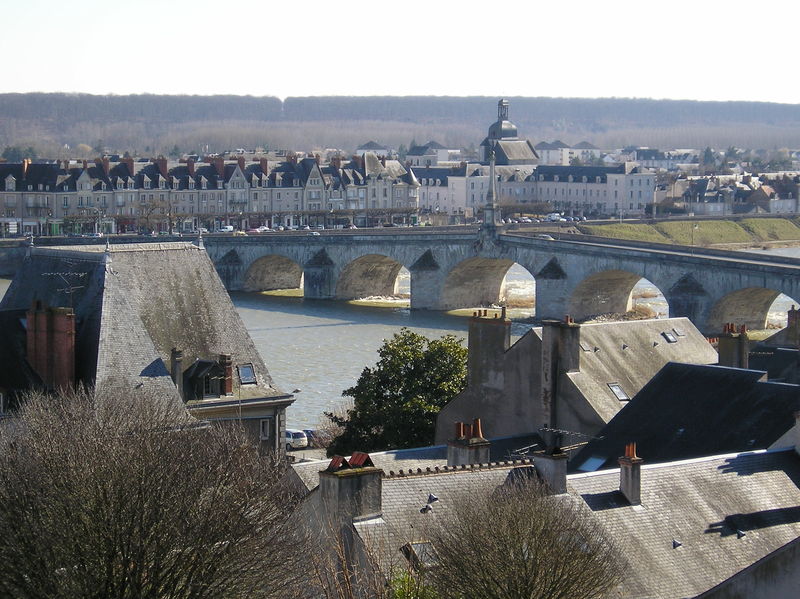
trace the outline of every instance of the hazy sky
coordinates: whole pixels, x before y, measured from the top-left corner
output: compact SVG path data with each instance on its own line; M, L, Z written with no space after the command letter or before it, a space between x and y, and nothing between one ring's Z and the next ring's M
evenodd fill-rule
M58 91L95 93L216 94L295 96L314 95L475 95L492 96L639 97L714 100L753 100L800 103L800 85L796 85L798 2L685 0L660 1L574 0L484 2L425 0L343 2L339 1L113 0L4 0L0 92Z

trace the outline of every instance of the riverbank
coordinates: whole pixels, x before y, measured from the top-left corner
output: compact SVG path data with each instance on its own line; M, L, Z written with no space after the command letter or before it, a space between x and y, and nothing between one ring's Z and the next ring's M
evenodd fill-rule
M656 222L652 223L639 222L633 223L581 224L576 227L584 234L627 240L731 249L787 247L800 245L800 220L796 218L776 218L733 218L729 220L710 220L694 219Z

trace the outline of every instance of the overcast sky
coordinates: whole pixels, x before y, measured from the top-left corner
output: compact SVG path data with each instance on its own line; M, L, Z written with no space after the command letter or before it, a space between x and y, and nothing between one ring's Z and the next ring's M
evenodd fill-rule
M339 1L113 0L5 0L1 46L3 62L0 92L47 92L271 95L281 97L315 95L449 95L667 98L709 100L751 100L800 103L800 85L796 85L798 2L751 2L704 0L641 1L557 0L488 2L425 0L343 2Z

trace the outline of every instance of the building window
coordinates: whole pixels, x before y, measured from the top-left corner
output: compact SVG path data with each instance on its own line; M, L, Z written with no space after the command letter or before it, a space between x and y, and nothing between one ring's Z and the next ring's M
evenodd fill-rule
M621 387L618 383L608 383L608 386L614 394L618 400L623 401L628 401L631 399L627 394Z
M256 379L252 363L240 364L242 365L237 366L238 373L241 384L256 384Z
M265 418L260 420L259 436L262 441L270 440L272 436L274 418Z

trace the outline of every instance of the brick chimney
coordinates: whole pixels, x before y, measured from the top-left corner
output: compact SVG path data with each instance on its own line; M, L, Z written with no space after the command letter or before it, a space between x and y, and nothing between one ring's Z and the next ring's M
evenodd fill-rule
M534 465L537 473L540 479L549 489L552 494L561 494L567 492L566 482L567 466L568 456L558 446L551 449L534 453Z
M130 177L134 177L135 173L134 165L134 161L132 157L128 156L129 157L123 157L120 162L125 164L127 168Z
M286 155L286 162L292 165L296 165L297 163L297 154L293 152L291 152Z
M108 176L110 169L110 162L108 157L103 156L95 159L95 162L97 166L103 169L105 175Z
M343 158L339 155L335 155L330 159L330 163L332 167L338 170L341 169L342 159Z
M504 387L504 361L505 353L510 347L510 332L511 322L506 316L506 311L504 307L499 314L494 310L490 313L486 310L479 310L473 313L468 325L468 387L475 386L488 387L502 391Z
M75 322L74 313L71 308L50 308L37 299L26 313L27 356L28 362L49 389L60 389L69 387L75 382Z
M739 329L733 323L729 323L724 326L723 331L719 336L718 341L718 364L722 366L747 369L749 366L749 341L747 333L746 325L742 325Z
M268 167L268 159L265 157L260 157L259 162L261 169L265 176L268 176L269 172Z
M222 368L224 373L223 376L222 394L229 396L233 394L233 375L232 354L219 354L219 363Z
M625 497L631 505L641 505L641 465L643 460L636 455L636 443L628 443L625 449L625 455L619 458L620 472L620 491Z
M317 166L320 166L321 162L321 157L319 153L316 153L314 156L315 164L316 162Z
M170 369L171 377L177 388L179 395L182 399L184 398L183 391L183 369L182 364L183 356L183 352L176 348L172 348L171 353L171 358Z
M225 165L224 158L220 157L212 157L209 162L214 166L218 176L223 177L224 175L224 169Z
M339 519L351 521L380 516L382 512L381 498L383 469L375 467L369 455L362 452L354 452L349 461L341 456L334 456L326 469L319 473L320 496L331 523Z
M195 160L192 158L188 158L186 162L189 176L194 177L195 175Z
M490 463L490 442L483 437L482 428L480 418L475 418L472 425L461 422L455 422L455 438L449 441L447 445L447 465L456 466L473 464Z
M241 155L237 157L237 163L241 171L244 172L245 168L245 157Z
M164 156L160 156L157 158L151 160L157 167L161 175L164 179L168 179L168 167L167 160Z
M541 396L543 421L546 426L557 428L558 394L558 387L560 375L564 373L580 371L580 325L575 323L568 314L563 321L549 320L543 321L542 333L541 368Z

